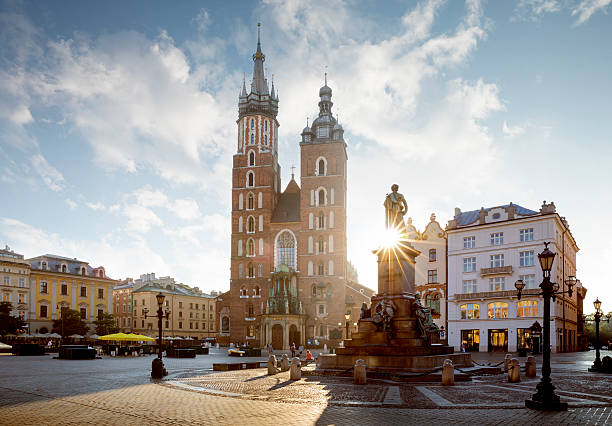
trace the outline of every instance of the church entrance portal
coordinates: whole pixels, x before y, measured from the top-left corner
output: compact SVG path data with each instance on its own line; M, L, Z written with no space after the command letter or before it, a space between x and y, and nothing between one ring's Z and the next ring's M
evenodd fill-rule
M272 328L272 345L275 350L282 350L283 348L283 328L280 324L275 324Z
M301 343L300 336L300 334L296 325L291 325L289 331L289 345L290 345L295 342L296 347L299 347Z

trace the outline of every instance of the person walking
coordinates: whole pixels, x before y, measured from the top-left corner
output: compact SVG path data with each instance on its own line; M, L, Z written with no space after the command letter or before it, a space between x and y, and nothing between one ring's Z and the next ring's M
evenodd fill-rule
M294 341L291 345L290 349L291 349L292 358L295 357L295 353L296 347Z

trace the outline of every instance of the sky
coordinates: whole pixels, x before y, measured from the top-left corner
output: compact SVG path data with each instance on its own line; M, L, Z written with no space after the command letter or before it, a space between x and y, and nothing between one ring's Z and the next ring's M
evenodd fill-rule
M577 276L588 290L584 312L592 312L592 301L598 296L605 311L612 310L612 280L600 268L612 264L611 191L612 84L608 73L612 65L612 0L429 1L273 0L236 2L88 1L0 1L0 242L29 257L50 253L87 260L93 267L103 265L111 278L121 279L151 272L209 291L229 289L231 166L236 144L237 101L244 73L249 81L259 21L267 75L279 92L279 156L284 187L290 178L290 166L299 164L299 135L307 119L317 115L318 90L327 70L336 112L344 128L348 154L348 257L357 268L361 283L376 289L376 261L370 250L376 247L384 224L382 202L392 183L398 183L407 200L413 223L422 231L434 212L443 228L458 206L464 211L513 203L538 211L543 201L554 201L560 215L566 217L578 245Z

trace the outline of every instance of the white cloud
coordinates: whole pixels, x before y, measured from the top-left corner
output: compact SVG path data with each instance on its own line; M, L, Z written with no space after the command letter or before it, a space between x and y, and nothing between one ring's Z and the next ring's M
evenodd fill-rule
M505 137L510 139L522 134L525 132L525 127L517 126L519 125L513 126L508 127L506 120L504 120L502 128L502 131Z
M548 13L554 13L559 12L562 8L562 3L558 0L520 0L515 10L515 14L511 19L513 20L518 18L523 20L536 21L540 19L543 14Z
M18 125L23 125L32 122L33 118L29 109L23 105L18 106L13 112L10 117L11 121Z
M572 16L578 15L578 18L575 25L579 25L583 24L590 19L593 14L599 11L604 11L611 2L612 0L582 0L572 11Z
M197 218L201 215L198 204L195 200L191 199L176 199L168 208L179 218L183 220L192 220Z
M159 190L153 190L150 185L146 185L139 189L134 192L134 196L135 196L138 204L145 207L160 207L168 205L168 198L165 193Z
M35 154L30 159L31 164L34 169L39 175L47 186L52 190L57 192L63 189L64 185L64 178L62 174L56 169L48 163L44 157L40 154Z
M97 211L101 211L106 209L104 205L101 203L100 202L96 203L86 202L86 205L92 210Z
M68 198L68 199L65 200L68 205L72 211L74 209L77 207L77 203L72 200Z
M134 204L128 204L123 207L123 214L128 220L126 227L127 231L132 231L140 233L146 233L153 227L158 226L162 226L163 224L162 220L151 210L140 205Z

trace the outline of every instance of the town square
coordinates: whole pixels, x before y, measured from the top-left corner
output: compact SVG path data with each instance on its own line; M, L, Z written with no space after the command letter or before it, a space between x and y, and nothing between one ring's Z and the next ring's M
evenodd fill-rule
M4 195L0 222L0 424L612 424L612 287L605 267L612 261L612 234L605 213L612 208L610 122L610 0L521 0L505 2L423 0L403 2L266 0L261 2L39 2L6 0L0 2L0 186Z

